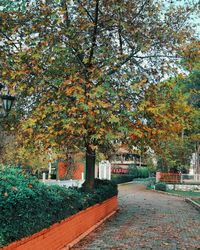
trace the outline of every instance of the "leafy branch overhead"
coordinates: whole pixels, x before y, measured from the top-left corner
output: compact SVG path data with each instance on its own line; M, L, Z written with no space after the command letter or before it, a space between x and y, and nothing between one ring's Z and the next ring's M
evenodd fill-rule
M177 63L180 59L180 45L190 40L193 31L188 20L197 10L197 4L178 6L167 0L163 1L144 0L140 1L110 0L97 0L91 1L79 0L69 1L65 0L55 1L23 1L13 6L4 0L4 10L0 12L1 27L0 32L0 51L1 55L0 72L0 79L7 84L18 97L16 106L18 130L21 137L21 142L35 144L36 149L43 145L47 147L75 147L81 149L88 148L92 151L109 146L112 141L126 141L133 132L137 130L137 106L144 97L147 89L154 83L180 69ZM139 138L142 132L138 131Z

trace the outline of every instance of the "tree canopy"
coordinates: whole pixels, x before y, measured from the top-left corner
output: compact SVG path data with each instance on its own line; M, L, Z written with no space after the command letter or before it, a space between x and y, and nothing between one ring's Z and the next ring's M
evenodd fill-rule
M176 63L179 59L180 45L189 40L192 34L192 29L188 20L197 8L197 4L187 4L183 6L177 6L169 1L161 1L145 0L141 1L111 0L97 0L91 1L79 0L69 1L65 0L55 1L48 0L44 1L23 1L22 9L6 5L4 10L0 14L1 27L0 32L0 48L1 58L0 69L1 73L0 78L18 97L16 108L17 128L20 133L20 142L37 149L53 147L58 148L73 148L86 149L86 183L88 187L92 187L94 178L95 150L105 150L116 140L125 141L133 131L137 131L136 108L138 103L144 96L144 90L149 88L150 84L157 82L168 73L178 70Z

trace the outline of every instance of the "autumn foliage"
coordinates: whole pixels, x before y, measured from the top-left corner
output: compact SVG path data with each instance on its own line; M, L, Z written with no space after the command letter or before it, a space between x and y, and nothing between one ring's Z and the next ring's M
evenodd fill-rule
M96 151L108 151L114 142L127 143L136 139L142 139L142 143L151 143L156 140L162 140L168 135L177 133L185 126L178 114L180 108L181 115L189 109L184 103L179 103L167 92L175 87L165 84L164 92L160 94L161 86L156 87L152 84L160 81L165 74L169 74L174 67L181 44L190 39L191 27L186 21L195 10L195 5L178 7L166 0L168 8L160 1L126 1L122 0L90 1L65 1L37 1L33 2L25 1L23 5L13 8L8 5L0 12L1 28L0 34L1 72L0 79L8 85L17 96L15 125L19 136L18 145L31 145L32 149L44 151L51 147L57 150L72 149L86 151L86 181L87 187L92 188L94 181L94 170ZM148 126L141 123L144 116L148 121ZM160 102L162 98L170 102L166 104ZM184 21L186 25L179 25Z

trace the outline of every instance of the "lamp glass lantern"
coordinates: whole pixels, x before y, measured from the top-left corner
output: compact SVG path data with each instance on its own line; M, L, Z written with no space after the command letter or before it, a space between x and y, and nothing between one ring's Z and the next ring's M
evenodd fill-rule
M13 103L15 99L15 97L13 96L7 95L3 95L1 96L2 100L3 108L6 113L7 113L11 110Z

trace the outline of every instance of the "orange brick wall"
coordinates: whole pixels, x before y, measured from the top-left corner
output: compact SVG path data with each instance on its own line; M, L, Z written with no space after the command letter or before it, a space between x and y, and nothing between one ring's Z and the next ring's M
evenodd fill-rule
M156 172L156 179L157 183L159 181L169 183L180 183L181 181L181 174L177 173L168 173Z
M111 213L117 209L117 195L99 204L97 204L70 217L60 222L55 224L49 228L41 231L29 237L23 239L19 241L13 243L1 249L4 250L58 250L62 248L75 240L100 221Z
M74 171L72 179L79 180L83 179L82 178L82 174L84 171L84 164L82 163L74 163L76 164L75 171ZM58 179L61 179L65 177L65 175L67 168L68 167L66 163L60 162L58 164Z
M82 174L84 171L84 164L82 163L76 163L77 166L73 176L74 178L73 179L77 180L81 180L82 178Z
M65 176L67 165L65 163L61 162L59 162L58 165L58 179L66 177Z

